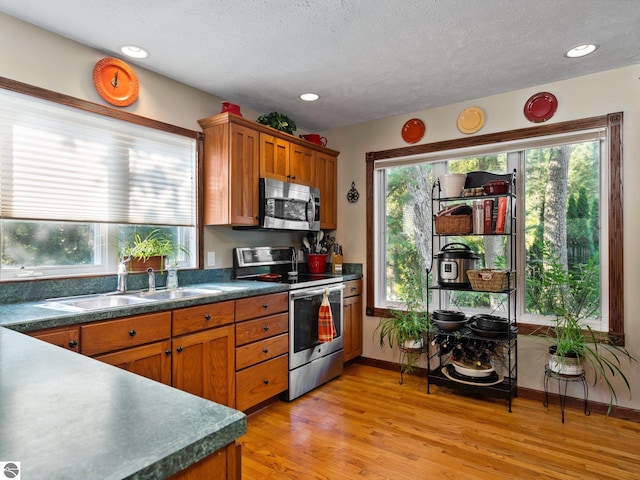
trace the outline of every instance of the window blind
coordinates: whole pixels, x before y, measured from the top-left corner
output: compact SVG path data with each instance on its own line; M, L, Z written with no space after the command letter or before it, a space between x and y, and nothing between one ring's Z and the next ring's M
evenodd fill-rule
M0 89L0 217L13 219L191 226L195 225L196 143L195 139L119 120L14 92Z

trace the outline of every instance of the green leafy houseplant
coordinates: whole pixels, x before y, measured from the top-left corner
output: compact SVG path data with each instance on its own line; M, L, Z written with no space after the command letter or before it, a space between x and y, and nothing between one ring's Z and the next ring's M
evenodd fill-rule
M388 344L391 349L395 345L409 353L404 356L404 360L401 366L403 372L411 373L415 365L416 358L410 351L420 351L423 347L424 334L431 326L431 320L422 303L422 293L419 276L405 285L406 291L404 295L405 309L390 309L390 316L381 318L374 332L378 334L381 348Z
M173 238L170 234L162 232L158 229L154 229L144 236L137 231L133 232L129 239L122 244L120 250L120 258L125 259L129 257L142 263L146 263L151 258L156 257L160 257L159 270L163 272L165 265L165 261L171 260L175 261L181 252L189 256L189 251L181 245L173 240Z
M533 334L545 336L554 344L549 347L550 358L549 368L557 373L563 373L564 364L574 365L567 371L576 374L582 373L582 367L587 366L593 377L594 387L600 380L607 386L610 396L608 415L617 399L617 394L613 379L617 374L623 381L631 394L630 384L622 368L622 360L635 361L634 357L623 347L617 345L612 337L593 330L586 320L598 317L600 308L598 289L598 280L599 274L598 265L592 260L571 274L553 255L545 267L544 272L539 281L541 289L553 304L552 309L555 316L552 326L538 328Z
M265 125L290 134L293 134L297 128L295 122L285 115L277 112L271 112L271 113L260 116L257 120L258 123Z

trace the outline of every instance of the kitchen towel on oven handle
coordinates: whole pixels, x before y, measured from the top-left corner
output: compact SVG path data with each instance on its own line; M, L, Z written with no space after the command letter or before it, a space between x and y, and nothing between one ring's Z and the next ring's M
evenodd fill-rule
M319 311L318 324L318 343L324 343L332 341L336 336L336 332L331 309L328 297L328 289L325 289Z

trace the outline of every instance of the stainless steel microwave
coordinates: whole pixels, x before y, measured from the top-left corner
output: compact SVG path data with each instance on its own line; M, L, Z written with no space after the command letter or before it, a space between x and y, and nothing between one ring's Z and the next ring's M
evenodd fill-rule
M266 178L259 178L259 228L273 230L287 230L320 231L320 192L317 188Z

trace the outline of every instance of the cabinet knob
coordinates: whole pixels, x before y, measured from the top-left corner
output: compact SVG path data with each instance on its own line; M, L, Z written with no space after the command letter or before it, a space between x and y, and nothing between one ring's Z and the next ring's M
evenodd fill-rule
M69 346L70 348L74 348L77 347L78 343L77 341L73 340L69 342Z
M265 309L267 309L269 305L267 304L269 303L265 303L261 306Z
M166 356L167 355L170 355L172 353L171 349L169 349L165 351Z
M204 318L208 321L211 320L211 315L209 314L205 314Z
M263 326L263 329L266 333L269 329L269 326L268 325L264 325L266 326Z
M268 349L263 349L263 353L266 354L268 353Z
M293 180L297 179L296 178L296 176L291 176L290 178Z
M183 351L183 347L179 346L181 347L177 347L177 349L176 349L178 353L182 352Z
M133 330L133 329L129 331L129 335L132 337L133 337L137 334L136 330Z
M266 386L269 382L269 381L268 379L264 379L263 382Z

